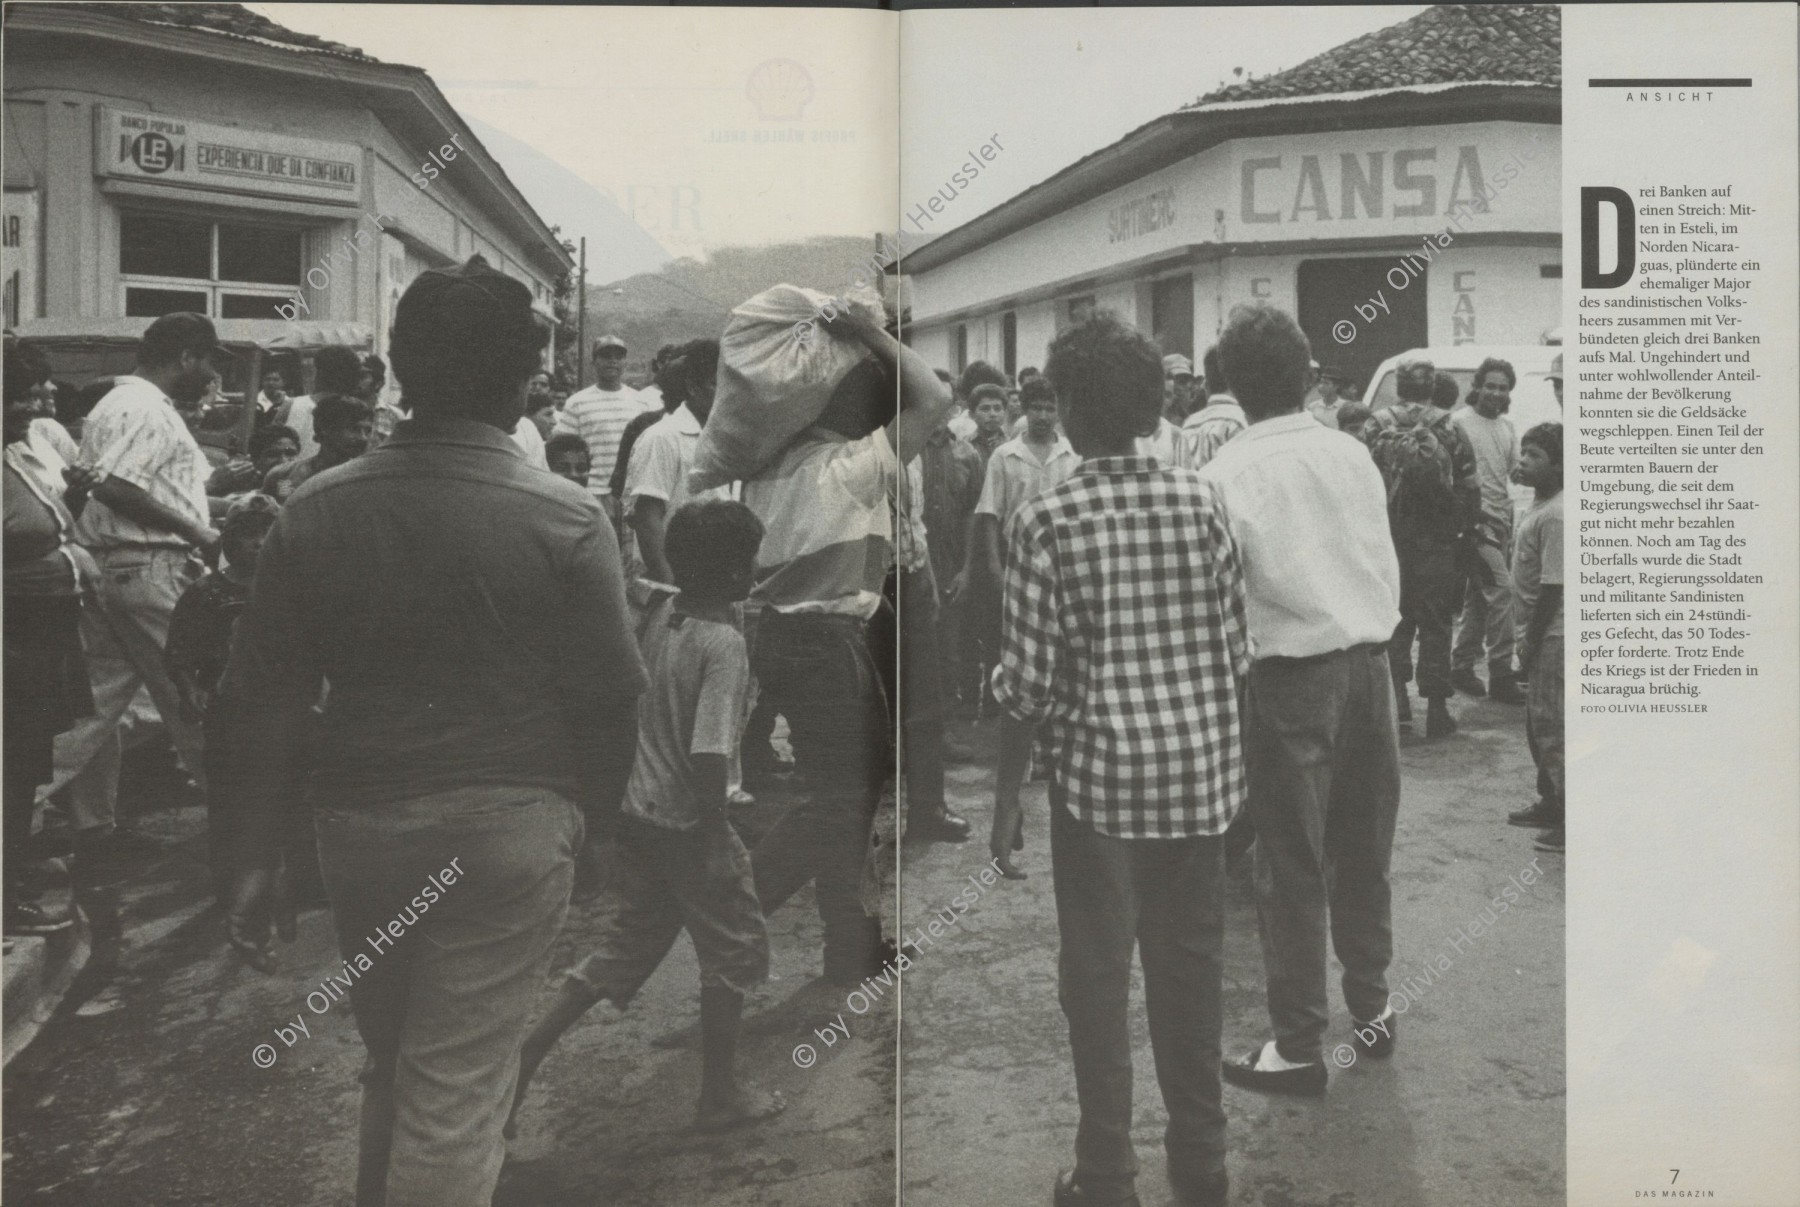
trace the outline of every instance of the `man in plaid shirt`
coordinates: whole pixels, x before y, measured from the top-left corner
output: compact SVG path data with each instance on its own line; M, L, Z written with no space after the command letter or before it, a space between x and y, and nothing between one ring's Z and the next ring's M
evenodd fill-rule
M1019 795L1035 729L1044 725L1052 748L1051 853L1060 936L1060 997L1068 1021L1081 1114L1074 1169L1058 1178L1055 1203L1135 1207L1131 1045L1126 1011L1134 942L1141 947L1151 1036L1169 1123L1165 1138L1171 1180L1186 1203L1224 1204L1227 1193L1220 1073L1223 834L1244 803L1245 779L1240 753L1238 690L1249 664L1244 588L1232 539L1209 491L1196 473L1135 454L1134 441L1157 427L1162 401L1162 359L1154 343L1106 314L1065 330L1050 346L1048 368L1065 432L1083 460L1072 476L1023 505L1008 527L1002 652L993 687L1005 713L991 847L1004 875L1023 877L1009 862L1019 836Z

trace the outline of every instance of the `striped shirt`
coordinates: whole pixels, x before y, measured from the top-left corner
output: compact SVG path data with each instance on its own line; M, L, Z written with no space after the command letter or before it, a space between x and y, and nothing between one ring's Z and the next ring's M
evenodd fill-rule
M554 434L570 433L581 436L590 454L589 489L597 498L611 495L610 482L621 438L627 425L638 415L652 409L661 410L660 402L647 403L637 391L627 388L608 392L593 385L576 393L566 400L556 417Z
M784 612L850 614L866 620L876 614L888 566L892 563L894 518L890 500L898 485L897 457L886 428L854 441L816 426L799 436L770 466L742 485L742 500L765 525L750 605Z
M1135 456L1085 460L1073 476L1022 506L1010 531L1004 583L1004 634L993 686L999 701L1017 720L1045 724L1070 815L1109 837L1165 839L1222 834L1243 805L1246 784L1241 752L1238 683L1249 667L1244 587L1233 541L1210 491L1196 473Z
M1197 471L1205 466L1222 446L1248 427L1247 418L1239 405L1228 396L1216 395L1201 409L1188 416L1181 431L1178 464Z

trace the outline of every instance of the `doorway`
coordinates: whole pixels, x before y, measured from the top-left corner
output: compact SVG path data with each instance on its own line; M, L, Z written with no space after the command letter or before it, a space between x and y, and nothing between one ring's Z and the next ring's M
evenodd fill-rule
M1314 360L1347 374L1360 396L1376 368L1389 356L1428 345L1427 269L1421 266L1416 277L1407 272L1406 288L1396 289L1387 275L1400 264L1400 257L1306 260L1299 264L1296 277L1297 320L1312 346ZM1336 337L1353 328L1355 335L1347 344ZM1364 318L1371 306L1376 310L1374 319ZM1370 302L1379 295L1381 303Z

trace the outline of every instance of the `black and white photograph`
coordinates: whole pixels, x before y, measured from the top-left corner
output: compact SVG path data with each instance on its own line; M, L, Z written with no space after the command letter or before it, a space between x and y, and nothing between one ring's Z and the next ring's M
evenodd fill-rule
M967 845L903 845L901 923L922 954L906 985L902 1035L903 1198L908 1204L1382 1204L1562 1204L1565 1120L1562 775L1560 33L1555 7L1439 6L1398 21L1385 10L1320 10L1323 25L1368 21L1298 54L1299 29L1264 10L944 14L907 44L905 201L941 234L907 256L912 347L952 376L963 408L925 451L918 479L927 558L902 559L904 773L911 827L939 803L976 834ZM1166 73L1188 93L1132 124L1116 120ZM949 196L961 159L1024 185ZM1111 136L1052 149L1045 134L1053 111Z
M1728 983L1665 878L1645 936L1667 944L1629 1034L1597 1025L1595 990L1624 997L1643 970L1578 958L1574 884L1613 855L1619 818L1662 815L1581 770L1620 756L1582 705L1600 680L1663 673L1604 455L1682 455L1655 428L1566 429L1615 396L1633 324L1741 287L1690 260L1683 302L1639 298L1680 233L1659 186L1565 163L1565 108L1794 95L1793 62L1751 70L1698 51L1694 80L1565 76L1572 6L716 7L21 0L4 4L4 1201L48 1207L1556 1207L1712 1195L1742 1207L1784 1207L1760 1196L1792 1162L1729 1174L1660 1148L1631 1184L1576 1172L1629 1119L1609 1093ZM1769 974L1796 956L1791 834L1740 876L1770 903ZM1783 1033L1793 998L1747 980L1726 1034ZM1754 1100L1779 1101L1796 1066L1782 1040ZM1794 681L1793 657L1753 644L1773 686ZM1630 901L1583 914L1584 954Z

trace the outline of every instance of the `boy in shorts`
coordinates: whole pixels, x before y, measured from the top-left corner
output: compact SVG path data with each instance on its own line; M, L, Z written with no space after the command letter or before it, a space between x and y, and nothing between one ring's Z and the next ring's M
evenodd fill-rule
M768 941L748 853L727 819L727 763L742 730L750 671L745 641L733 621L733 605L748 597L763 527L749 509L733 500L709 499L685 504L669 519L664 551L680 593L657 603L643 631L642 650L652 686L639 701L637 755L616 826L616 900L597 949L569 972L559 998L524 1041L509 1137L532 1074L557 1039L602 997L623 1008L658 966L684 927L695 945L701 972L702 1085L695 1126L701 1131L716 1131L766 1118L784 1109L782 1098L739 1081L734 1066L743 997L768 974Z

